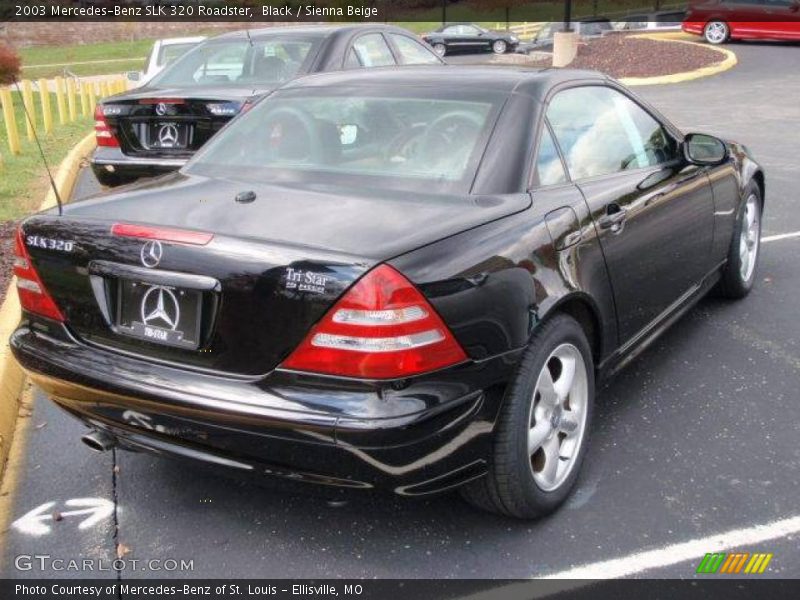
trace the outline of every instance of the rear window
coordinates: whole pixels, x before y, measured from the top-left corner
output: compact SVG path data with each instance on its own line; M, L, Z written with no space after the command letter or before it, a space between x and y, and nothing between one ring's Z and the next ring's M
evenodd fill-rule
M408 88L365 93L360 89L303 88L281 92L268 98L234 122L210 142L186 167L191 173L279 182L328 182L346 185L429 189L433 186L445 190L469 189L500 105L500 97L490 92L473 92L445 97L427 96Z
M177 43L162 45L158 54L157 63L158 66L165 66L173 63L191 49L197 46L198 42L190 42L188 43Z
M305 70L306 63L313 57L313 51L319 43L318 38L287 35L251 40L217 40L204 43L191 50L178 59L153 80L152 84L163 86L224 85L228 84L261 85L276 85L293 78Z

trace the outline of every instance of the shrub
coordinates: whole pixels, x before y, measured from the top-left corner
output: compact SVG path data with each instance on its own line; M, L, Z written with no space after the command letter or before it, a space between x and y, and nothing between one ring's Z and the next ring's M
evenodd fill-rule
M21 61L19 56L10 47L0 44L0 85L11 84L15 78L19 77Z

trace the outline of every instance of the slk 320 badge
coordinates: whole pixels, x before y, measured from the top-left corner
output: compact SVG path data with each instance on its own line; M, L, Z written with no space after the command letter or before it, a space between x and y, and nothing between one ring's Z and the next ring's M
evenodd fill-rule
M35 235L29 235L26 240L27 246L40 248L68 253L73 251L75 247L74 241L68 240L48 238Z

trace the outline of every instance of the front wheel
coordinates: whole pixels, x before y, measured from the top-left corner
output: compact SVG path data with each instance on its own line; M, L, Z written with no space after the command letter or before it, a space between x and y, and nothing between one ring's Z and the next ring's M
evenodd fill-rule
M441 57L445 57L447 50L446 45L442 43L437 43L433 45L433 49L436 54Z
M467 501L485 510L523 519L537 518L555 510L567 497L575 484L586 450L595 394L594 369L591 350L581 326L569 316L558 315L541 325L534 335L507 390L498 420L488 475L463 487L462 494Z
M745 194L746 199L739 212L729 250L727 262L723 270L719 288L722 296L727 298L736 299L742 298L748 294L752 288L755 280L756 268L760 249L762 200L759 187L752 181L746 189Z
M507 43L502 40L495 40L492 45L492 51L496 54L504 54L507 50Z
M715 45L722 44L729 40L730 34L730 29L726 22L720 21L711 21L704 27L704 37L708 43Z

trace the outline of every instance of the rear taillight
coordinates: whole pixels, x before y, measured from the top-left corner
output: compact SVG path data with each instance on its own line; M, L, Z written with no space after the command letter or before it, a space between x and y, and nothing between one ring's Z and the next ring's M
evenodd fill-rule
M388 265L381 265L371 271L360 280L334 305L281 366L286 369L332 375L370 379L389 379L402 378L451 366L466 360L466 355L445 324L425 298L404 276Z
M95 126L96 142L98 146L111 147L119 147L119 142L107 122L103 107L102 105L97 105L95 111Z
M65 320L61 312L52 298L47 291L34 267L25 245L21 226L17 231L15 241L15 253L13 269L17 279L17 288L22 308L27 311L62 322Z

